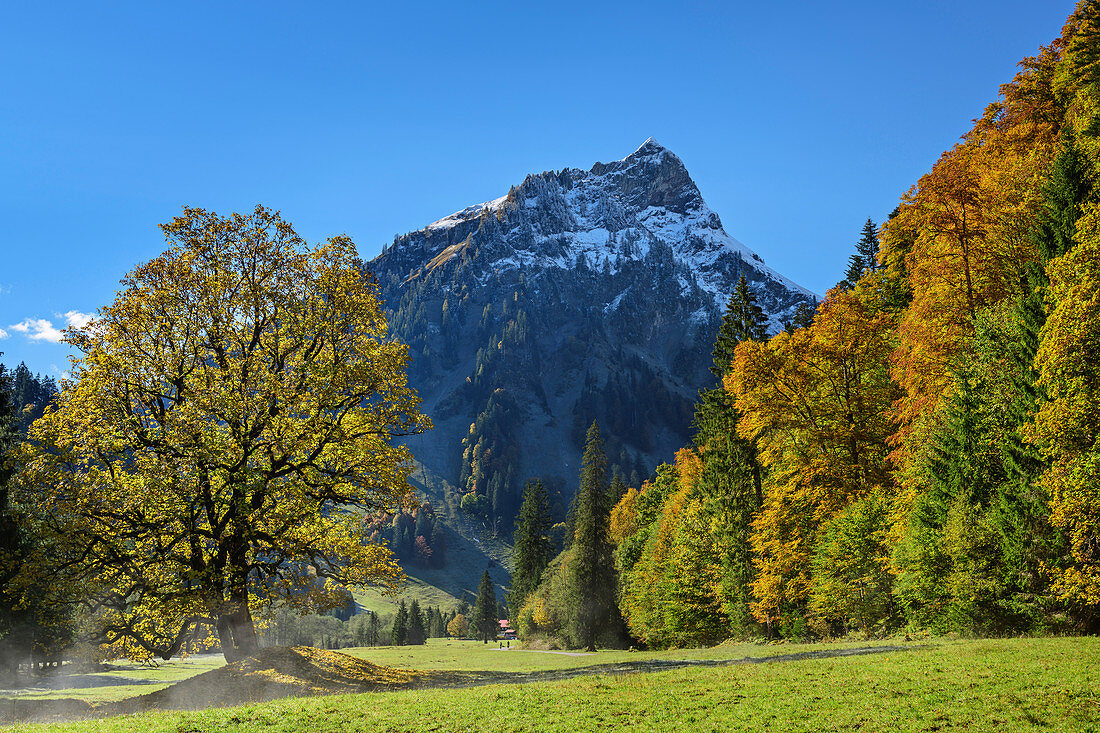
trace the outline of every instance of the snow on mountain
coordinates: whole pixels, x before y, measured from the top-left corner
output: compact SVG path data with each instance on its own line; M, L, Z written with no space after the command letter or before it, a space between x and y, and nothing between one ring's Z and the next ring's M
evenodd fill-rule
M575 268L582 257L589 268L617 273L624 259L642 260L657 241L671 246L674 258L693 282L685 283L685 290L693 285L708 293L721 311L738 276L745 273L770 318L772 330L779 330L784 319L789 319L797 302L817 300L815 294L766 266L758 254L726 232L717 213L709 208L679 157L650 137L630 155L611 163L598 163L588 170L572 168L529 176L505 196L457 211L404 238L404 246L423 250L425 269L432 270L461 254L486 217L495 217L500 224L497 245L482 264L485 270L497 273L511 269Z

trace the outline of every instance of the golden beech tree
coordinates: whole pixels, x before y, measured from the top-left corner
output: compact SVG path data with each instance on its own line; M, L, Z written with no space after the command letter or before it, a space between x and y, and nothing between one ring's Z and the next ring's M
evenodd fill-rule
M258 206L252 215L224 218L200 209L185 208L183 215L162 226L171 249L127 275L117 299L83 329L70 329L65 340L81 352L56 405L34 424L21 484L41 504L40 523L56 537L53 549L71 578L82 581L87 603L102 624L102 639L122 655L171 657L202 626L214 628L228 661L256 650L253 612L277 602L301 609L324 609L345 596L338 584L398 584L403 577L389 550L368 541L358 508L392 511L410 500L410 454L391 439L431 427L406 381L406 346L389 338L374 279L365 273L350 239L342 235L309 247L278 214Z
M781 333L766 343L743 342L737 347L733 368L725 383L742 414L737 430L743 437L757 441L761 461L769 470L764 487L764 504L754 524L751 540L757 560L758 576L753 588L757 601L751 608L760 622L776 621L785 607L804 602L811 587L810 562L819 528L836 513L872 491L891 487L886 441L892 429L889 412L898 392L888 376L892 316L870 314L855 292L833 291L819 308L812 327Z
M1061 112L1050 84L1062 49L1057 44L1020 63L1023 69L1010 84L1002 86L1000 101L990 105L963 141L944 153L934 167L904 197L896 215L885 226L883 262L903 260L914 298L898 323L898 345L893 358L893 376L906 392L897 405L899 452L894 456L903 467L921 436L909 437L922 416L930 415L950 386L950 368L973 329L976 312L1012 293L1028 264L1038 258L1028 234L1041 198L1041 181L1057 151ZM892 251L900 244L908 250L903 253Z

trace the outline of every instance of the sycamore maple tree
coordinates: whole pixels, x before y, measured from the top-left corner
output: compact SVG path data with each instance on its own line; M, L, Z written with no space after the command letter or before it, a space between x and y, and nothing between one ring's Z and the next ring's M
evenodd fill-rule
M124 655L169 658L204 627L214 629L228 661L245 656L257 648L253 613L274 603L319 611L346 596L339 584L398 584L403 577L389 550L367 541L359 508L394 510L410 499L410 454L391 439L431 427L406 381L407 347L389 338L374 279L364 271L349 237L337 236L318 246L308 246L278 214L258 206L253 214L226 217L186 207L183 215L162 226L171 249L127 275L117 299L84 328L69 330L65 340L81 352L56 406L34 425L22 483L40 504L37 520L56 537L52 558L42 566L62 567L79 586L102 628L102 640Z

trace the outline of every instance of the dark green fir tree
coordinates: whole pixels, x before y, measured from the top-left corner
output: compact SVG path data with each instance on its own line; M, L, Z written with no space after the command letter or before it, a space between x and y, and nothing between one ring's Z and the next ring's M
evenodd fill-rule
M524 488L523 501L516 523L511 588L508 601L513 608L519 609L527 597L538 585L543 572L551 560L552 547L549 534L552 523L551 507L548 493L540 479L528 480Z
M751 622L748 607L750 598L749 587L754 577L749 536L753 519L762 502L762 475L753 443L736 435L738 413L728 392L720 385L714 389L701 391L694 418L695 437L694 443L703 464L699 488L707 513L716 520L711 523L715 544L721 553L723 613L734 631L744 631ZM732 356L738 343L745 340L761 340L766 337L764 318L750 289L737 288L730 300L713 351L714 363L710 370L720 379L725 378L732 366Z
M857 251L850 256L848 268L845 274L845 278L837 285L843 290L851 290L865 273L876 271L879 267L878 259L879 245L878 228L872 219L868 218L862 229L860 238L855 247Z
M395 646L404 645L408 644L408 630L409 626L408 609L404 600L401 600L394 621L391 633L391 644Z
M472 623L474 634L484 642L496 638L499 628L499 620L497 616L497 603L495 589L487 569L486 568L479 584L478 592L473 612Z
M607 461L598 424L594 421L587 433L580 477L580 485L575 504L574 535L566 578L566 592L569 633L575 643L590 651L595 651L597 641L603 634L614 631L621 622L617 605L617 582L612 545L608 536L608 518L610 511L610 490Z
M406 639L407 644L412 645L423 645L426 641L427 635L425 621L418 602L415 598L411 603L408 614L408 629Z

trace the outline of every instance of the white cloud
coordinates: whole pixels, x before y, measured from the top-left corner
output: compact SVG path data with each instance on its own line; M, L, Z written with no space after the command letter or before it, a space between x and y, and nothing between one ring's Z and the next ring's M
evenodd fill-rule
M60 342L63 335L61 331L54 327L51 321L46 319L38 319L30 318L9 327L15 331L24 334L29 340Z
M29 318L19 323L10 325L9 329L24 335L27 339L35 341L43 341L60 342L63 336L61 328L67 327L84 328L93 320L94 315L74 310L71 310L63 314L56 314L57 318L64 319L64 325L60 328L54 326L53 320L38 318ZM11 334L0 328L0 339L5 338Z
M68 326L72 327L83 328L93 319L94 315L72 310L65 313L64 316Z

